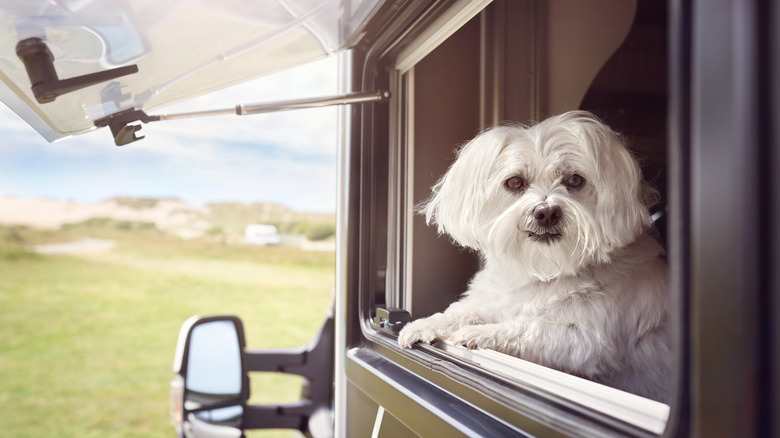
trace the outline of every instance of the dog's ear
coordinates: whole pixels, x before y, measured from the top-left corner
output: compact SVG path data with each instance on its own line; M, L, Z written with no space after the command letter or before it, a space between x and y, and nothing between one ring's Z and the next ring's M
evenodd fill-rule
M629 244L650 225L650 214L647 206L648 192L642 178L641 170L638 163L626 146L624 138L588 112L578 111L562 115L570 122L576 124L583 146L594 160L597 167L595 186L597 191L597 203L596 216L603 229L609 247L616 248Z
M458 150L456 160L441 179L433 186L431 198L419 206L419 211L425 214L428 225L435 223L440 234L448 234L460 245L483 251L485 242L481 242L480 237L485 231L485 225L481 219L487 202L493 190L488 186L492 170L497 158L508 142L511 132L518 129L513 127L496 127L483 132L467 143Z

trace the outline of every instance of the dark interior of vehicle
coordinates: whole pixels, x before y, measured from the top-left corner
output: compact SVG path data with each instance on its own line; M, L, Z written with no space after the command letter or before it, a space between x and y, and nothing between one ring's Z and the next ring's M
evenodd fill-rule
M407 88L413 97L407 98L407 129L411 134L406 147L410 162L408 177L413 188L411 204L419 206L430 194L430 188L455 159L454 150L486 127L504 123L530 123L568 110L583 109L590 111L626 138L630 148L639 159L646 180L659 191L660 199L650 212L664 211L667 192L666 158L667 138L667 22L666 2L650 0L632 2L610 1L599 7L571 0L554 2L527 2L497 1L451 36L406 74ZM402 291L402 304L417 319L443 310L466 290L468 281L479 268L480 261L477 255L452 243L446 236L437 236L435 227L427 226L424 217L407 211L407 257L410 261ZM661 239L665 239L665 221L661 218L656 224Z
M652 207L651 212L663 210L667 199L667 179L665 170L667 158L667 104L668 98L667 75L667 20L666 1L640 0L637 6L637 12L632 26L624 42L604 66L591 84L580 107L597 115L612 128L626 137L632 150L640 161L645 179L660 192L660 202ZM663 239L666 235L665 220L659 220L656 226Z

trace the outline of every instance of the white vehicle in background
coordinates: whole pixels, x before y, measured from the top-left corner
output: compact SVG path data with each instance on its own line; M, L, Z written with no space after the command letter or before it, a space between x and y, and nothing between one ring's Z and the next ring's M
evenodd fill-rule
M245 243L253 245L265 246L272 245L279 245L281 242L281 237L276 226L267 224L250 224L245 227L244 239Z
M302 0L153 2L142 0L30 0L0 3L0 98L49 141L107 126L117 146L137 142L142 124L184 118L231 114L240 115L342 103L338 157L337 276L333 310L310 345L282 350L247 350L240 320L232 316L193 317L181 328L172 385L172 418L179 437L237 437L254 428L290 428L312 436L780 436L780 318L780 238L780 121L780 40L780 5L748 0ZM667 247L672 283L676 359L672 403L665 405L497 353L442 344L400 350L396 335L405 322L440 311L462 292L481 261L437 235L413 210L452 161L454 148L482 129L508 121L526 122L580 107L593 112L635 144L647 174L661 191L667 216L658 225ZM179 114L159 114L157 108L330 54L341 56L342 95ZM262 406L248 404L250 371L290 372L306 377L299 402Z

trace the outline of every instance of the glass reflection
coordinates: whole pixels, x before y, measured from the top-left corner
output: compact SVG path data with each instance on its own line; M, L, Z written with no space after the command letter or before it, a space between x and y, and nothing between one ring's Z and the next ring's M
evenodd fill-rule
M185 407L189 410L207 408L216 404L235 399L241 394L242 377L241 354L235 324L230 321L214 321L194 326L190 338L185 387L187 391L185 399Z
M203 411L200 411L194 414L197 418L212 424L214 424L235 427L240 427L243 419L243 407L239 405Z

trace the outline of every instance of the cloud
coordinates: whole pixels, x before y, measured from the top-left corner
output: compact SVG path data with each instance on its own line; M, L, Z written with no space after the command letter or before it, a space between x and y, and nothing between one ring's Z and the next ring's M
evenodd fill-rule
M337 110L333 108L310 109L248 116L228 116L156 122L144 125L140 133L146 139L118 148L114 146L109 130L103 129L49 144L4 106L0 111L0 128L8 140L0 144L0 195L33 196L86 201L96 201L116 196L174 197L198 204L226 201L251 202L277 202L300 211L335 211ZM330 58L288 72L277 74L150 113L172 113L231 107L239 103L256 103L335 94L337 88L336 61Z

